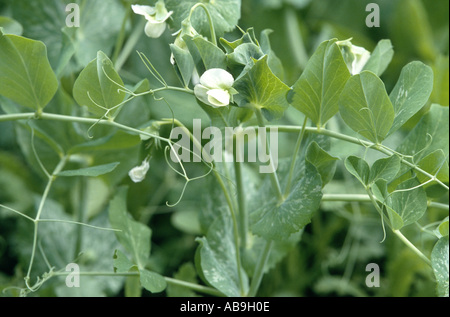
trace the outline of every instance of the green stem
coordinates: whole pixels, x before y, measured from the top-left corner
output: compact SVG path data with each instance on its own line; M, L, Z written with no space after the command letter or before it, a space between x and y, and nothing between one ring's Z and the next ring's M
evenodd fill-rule
M32 268L35 256L37 245L37 240L38 230L40 218L44 208L45 203L47 199L51 188L55 180L58 173L62 171L66 163L67 157L63 157L56 167L54 171L50 176L39 205L38 209L37 214L34 220L34 229L33 242L31 256L29 265L27 273L25 280L27 281L27 285L30 278Z
M416 247L398 230L393 230L394 234L410 249L423 260L430 266L431 266L431 261Z
M388 221L384 222L389 226L395 235L411 250L429 265L431 266L431 261L416 247L398 230L393 229L391 225ZM378 204L375 198L370 191L370 189L367 189L368 194L373 204L376 209L380 214L383 217L384 214L383 211Z
M164 277L165 281L169 284L184 287L203 294L208 295L219 297L225 296L220 292L215 289L201 285L167 277ZM109 277L128 277L139 276L139 272L116 273L112 272L79 272L78 274L81 276ZM66 276L72 273L68 272L55 272L51 274L54 276Z
M294 57L297 63L301 68L301 69L305 69L309 59L306 49L304 45L303 37L301 32L300 27L296 13L298 11L291 9L293 8L286 7L284 11L284 15L286 24L286 28L289 39L289 42L291 46Z
M296 144L294 153L292 159L290 169L286 186L284 194L286 198L290 192L292 183L292 178L294 173L296 162L301 145L303 141L306 130L306 125L309 117L305 117L303 127L300 133Z
M245 204L245 200L244 187L242 176L242 166L243 164L234 159L235 176L236 180L237 192L237 198L239 211L240 229L240 237L241 241L240 242L241 246L245 249L247 244L247 235L249 222Z
M198 3L192 7L190 11L189 17L189 21L190 20L194 11L199 7L201 7L205 12L207 16L209 22L211 35L211 42L215 45L217 46L217 40L215 30L214 22L208 8L202 3Z
M126 26L131 14L132 9L130 5L128 5L127 7L126 5L126 10L122 24L120 32L115 45L115 49L112 56L112 61L115 66L117 61L117 60L122 48L126 35Z
M393 156L396 152L393 150L384 146L380 146L377 144L368 141L364 141L360 139L336 132L321 128L307 127L306 131L317 134L325 135L330 137L369 148L373 149L388 156ZM449 186L442 182L435 176L425 171L419 167L408 161L402 157L400 157L401 163L426 176L432 180L437 182L439 185L449 191ZM303 129L303 127L293 126L275 125L271 127L277 127L279 132L292 133L297 133ZM252 129L252 127L248 127L247 129ZM267 126L268 130L271 126Z
M264 273L264 269L267 263L271 250L273 246L273 241L266 241L262 252L258 260L255 270L253 278L251 283L250 288L248 295L250 297L255 297L257 293L263 277Z
M119 54L115 63L115 68L118 73L128 59L130 55L134 50L142 35L143 34L146 21L145 19L140 19L139 23L138 23L129 37L128 40L120 53L120 56Z
M272 154L270 149L270 145L266 137L266 150L268 153L270 158L270 163L272 167L273 172L269 174L272 185L279 202L283 202L285 199L283 195L278 176L274 167L273 166L273 159ZM264 128L266 128L263 116L261 110L257 108L254 109L258 121L259 127Z

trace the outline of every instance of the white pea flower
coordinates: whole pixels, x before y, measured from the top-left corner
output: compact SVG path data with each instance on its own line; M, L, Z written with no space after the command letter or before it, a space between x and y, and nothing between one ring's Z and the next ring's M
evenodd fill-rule
M145 28L145 32L148 37L153 38L159 38L164 32L167 26L166 22L170 17L173 13L173 11L168 12L166 8L163 0L159 0L156 4L155 7L142 5L132 5L132 9L135 14L142 15L146 18L147 22Z
M142 182L145 178L148 171L150 167L149 161L147 159L143 161L141 165L134 168L130 170L129 175L129 176L134 183L138 183Z
M223 107L228 106L233 99L233 95L239 93L232 87L234 83L234 79L232 75L226 71L222 69L210 69L203 74L200 78L200 83L195 86L194 91L197 98L204 103L211 106L215 108L219 108Z
M350 39L345 41L337 42L337 44L341 47L345 60L350 71L352 75L360 74L371 57L371 53L364 48L352 44Z

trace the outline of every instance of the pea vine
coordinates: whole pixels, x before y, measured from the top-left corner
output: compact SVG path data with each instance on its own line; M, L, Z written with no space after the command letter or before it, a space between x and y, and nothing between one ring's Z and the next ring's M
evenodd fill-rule
M215 296L258 296L265 276L299 244L309 224L313 226L321 205L329 203L351 204L353 213L344 208L335 212L351 220L378 217L377 228L382 234L381 244L395 238L434 274L438 295L448 296L448 215L449 205L444 201L448 195L448 107L428 102L435 86L433 69L418 60L405 65L390 94L381 78L395 55L391 40L381 40L372 52L354 44L352 39L333 39L322 41L309 57L298 28L292 28L289 35L296 49L296 62L304 69L294 85L284 83L282 63L271 47L268 29L257 36L253 28L244 30L237 26L240 14L241 0L196 1L160 0L152 6L127 3L111 58L104 51L98 51L95 59L77 69L77 31L64 30L64 42L59 60L51 64L45 43L0 29L0 132L10 123L24 157L45 185L35 207L28 205L23 210L0 200L0 208L10 216L17 216L32 226L28 266L24 271L24 286L10 286L4 290L25 296L39 291L52 280L72 275L49 257L51 244L41 228L47 223L68 230L75 241L70 260L88 267L86 232L110 240L108 264L98 266L100 270L77 272L81 277L115 277L127 295L140 295L143 288L152 293L171 292L176 289ZM191 279L163 276L164 269L155 264L151 241L153 232L161 229L150 226L150 219L129 211L133 189L141 186L154 204L164 201L171 211L181 205L190 188L200 184L204 187L197 215L200 228L196 240L195 265L183 267ZM237 152L239 136L256 134L260 155L268 158L268 174L257 173L258 164L239 160L238 156L250 153L250 136L243 152L226 161L227 151L217 156L185 118L176 115L189 103L193 112L207 118L206 127L215 127L219 134L232 127L231 142ZM140 42L160 38L168 28L176 31L165 61L171 63L179 85L172 84L168 74L162 75L150 52L135 51ZM103 208L98 213L108 215L97 224L88 214L89 185L95 178L106 185ZM164 163L166 179L176 179L177 188L162 184L148 192L150 175ZM128 63L140 63L151 76L143 80L125 70ZM75 208L64 202L61 193L71 187L77 188ZM277 161L279 145L270 136L275 130L286 143L282 150L289 153ZM337 169L353 191L336 190ZM353 146L352 155L335 156L336 146ZM426 247L411 239L418 231L427 234ZM182 144L169 134L176 129L190 141ZM170 113L171 118L150 115L149 108ZM285 20L298 26L295 14L287 11ZM407 134L402 130L413 118L419 118ZM372 206L368 215L361 213L360 206ZM193 160L186 163L184 154Z

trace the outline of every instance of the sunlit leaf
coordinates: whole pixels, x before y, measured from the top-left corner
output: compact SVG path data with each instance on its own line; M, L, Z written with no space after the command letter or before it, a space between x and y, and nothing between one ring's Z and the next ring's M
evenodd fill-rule
M266 118L266 119L270 120L281 117L289 105L286 100L286 96L289 90L289 87L283 83L280 79L273 74L268 65L268 57L267 55L254 63L256 64L242 77L236 81L234 87L240 93L234 97L241 107L254 107L261 110Z
M61 172L56 175L66 177L84 176L91 177L97 177L111 172L121 163L118 162L109 164L90 167L86 168L82 168L77 170L69 170Z
M355 156L349 156L345 161L345 166L348 171L359 180L362 184L366 186L369 182L370 172L370 167L368 163L363 159Z
M420 62L412 62L403 68L400 78L397 84L390 95L390 99L394 107L395 113L395 117L393 125L390 130L389 134L393 133L400 128L419 111L427 102L433 90L433 72L430 67Z
M431 260L432 266L437 283L437 295L443 297L449 297L449 237L447 236L440 239L436 244L432 251Z
M346 124L356 132L373 142L380 143L384 140L392 126L395 115L394 109L387 93L383 82L374 74L364 70L361 74L352 77L347 83L341 95L339 102L340 113Z
M314 213L318 210L322 197L322 184L321 177L316 168L310 163L306 162L305 166L304 175L300 177L298 183L292 185L292 189L289 195L283 202L279 203L275 197L271 197L258 208L251 213L252 227L252 231L256 234L268 240L287 240L293 234L299 231L309 224Z
M81 73L76 81L73 89L74 97L77 102L80 106L86 106L90 112L97 116L102 117L107 114L107 117L112 118L117 114L117 106L125 100L126 93L119 89L124 86L123 81L115 70L111 61L103 52L99 51L96 59L89 63Z
M350 77L349 72L340 50L336 43L336 40L331 40L322 43L311 58L308 63L305 70L302 74L298 81L294 84L292 93L290 96L290 101L293 107L302 112L309 118L319 127L323 127L339 110L339 97L346 83Z
M58 82L54 73L48 61L46 46L41 42L14 35L3 34L0 30L0 94L12 100L25 107L37 110L41 110L48 104L55 94L58 88Z

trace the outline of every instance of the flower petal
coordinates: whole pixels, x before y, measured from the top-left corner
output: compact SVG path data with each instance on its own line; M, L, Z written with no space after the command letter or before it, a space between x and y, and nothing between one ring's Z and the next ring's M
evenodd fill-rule
M234 83L234 79L232 75L226 71L218 68L214 68L206 71L200 78L200 82L202 85L211 89L221 89L226 90L232 87Z
M148 37L153 38L158 38L163 34L166 29L166 24L165 22L161 22L151 21L149 20L146 25L145 28L145 33Z
M156 11L154 7L143 5L132 5L131 7L135 14L146 16L151 16L156 14Z
M146 160L141 164L143 165L134 168L129 172L129 176L133 182L137 183L142 182L145 178L150 166L149 162Z
M206 104L211 105L209 102L208 97L208 91L209 89L200 84L199 84L195 86L194 91L195 94L198 99L202 102Z
M208 96L208 101L215 107L224 107L229 105L230 101L230 95L228 91L221 89L212 89L207 92Z

